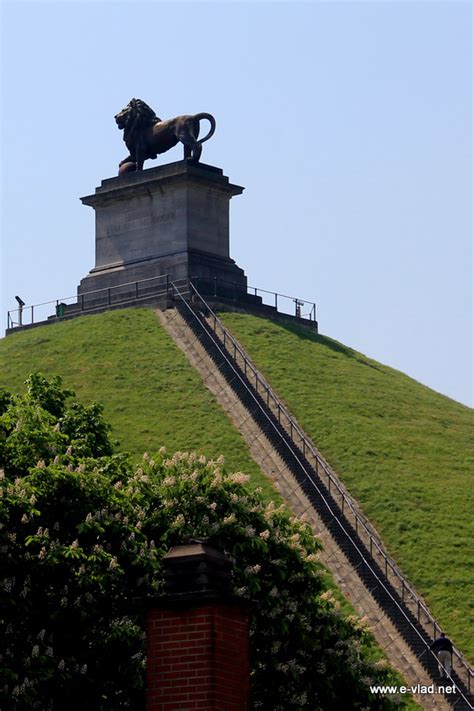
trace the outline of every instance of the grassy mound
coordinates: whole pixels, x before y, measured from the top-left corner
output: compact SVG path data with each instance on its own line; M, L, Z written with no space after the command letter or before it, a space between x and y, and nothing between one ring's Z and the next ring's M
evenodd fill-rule
M61 375L64 386L74 390L79 400L89 403L95 400L105 405L105 419L113 425L113 434L119 441L121 450L129 451L136 459L165 445L169 451L195 451L215 458L224 452L229 470L243 470L251 475L253 483L262 487L274 499L276 492L251 458L246 444L184 356L160 325L153 311L145 309L130 309L89 316L14 334L0 341L0 386L15 392L21 391L24 380L33 371Z
M471 651L467 621L469 601L468 540L468 462L464 460L470 410L331 340L246 315L225 314L227 322L358 499L386 539L389 548L463 651ZM16 334L0 341L0 386L18 392L31 371L62 375L64 385L73 389L82 402L101 401L105 406L105 418L112 424L121 449L130 451L135 459L164 445L170 450L194 450L211 458L224 453L229 469L250 472L254 485L262 486L268 499L277 494L253 461L244 442L179 349L160 326L155 314L148 309L130 309L89 316Z
M473 411L433 391L401 373L372 360L331 339L315 335L300 327L286 327L261 318L243 314L222 314L222 319L238 339L361 505L364 512L379 530L390 552L419 592L424 596L436 617L463 652L473 660L472 609L474 598L472 566L473 516Z

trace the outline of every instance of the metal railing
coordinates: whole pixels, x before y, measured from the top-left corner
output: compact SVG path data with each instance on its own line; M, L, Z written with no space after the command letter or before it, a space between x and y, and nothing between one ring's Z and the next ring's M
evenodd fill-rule
M75 316L88 312L100 311L110 306L125 305L165 295L172 295L173 290L170 286L170 279L168 274L95 290L32 305L26 305L7 311L7 330L51 321L69 316ZM215 278L204 279L193 276L191 283L204 282L211 292L205 295L241 302L250 296L261 298L263 304L273 306L280 313L298 317L316 323L316 303L250 286L246 292L239 291L237 283ZM185 278L179 280L181 292L189 293L190 282ZM266 304L261 295L269 295L272 304Z
M84 312L91 312L118 305L130 303L168 294L170 290L169 275L161 275L146 279L129 282L111 287L104 288L32 305L27 305L7 312L7 329L41 323L55 318L59 319L68 315L79 315Z
M223 347L242 371L244 375L287 433L294 444L322 482L326 483L329 493L340 500L340 509L343 516L354 528L369 555L385 574L385 579L394 587L402 602L416 618L429 636L437 637L442 629L429 610L426 604L417 594L391 557L384 549L380 538L360 511L357 505L320 453L256 367L242 347L227 329L192 283L190 288L195 302L200 303L208 324ZM465 660L461 652L454 647L453 655L457 667L456 670L470 694L474 675L474 671ZM312 477L308 473L304 464L300 462L303 470L314 487L318 488ZM466 698L469 708L474 708Z
M285 314L311 321L316 323L316 303L312 302L296 297L252 286L247 286L247 296L258 297L263 305L272 307L278 311L278 313ZM220 279L213 277L208 278L193 276L190 281L199 293L203 295L215 299L222 298L229 300L237 301L242 300L242 290L238 283L230 280Z
M255 287L248 286L248 291L256 296L260 296L265 304L265 298L271 297L269 305L274 306L275 309L284 313L290 313L294 316L316 322L316 303L279 293L273 292ZM286 311L286 304L291 311ZM284 305L282 310L281 306L282 301ZM307 308L307 313L304 312Z

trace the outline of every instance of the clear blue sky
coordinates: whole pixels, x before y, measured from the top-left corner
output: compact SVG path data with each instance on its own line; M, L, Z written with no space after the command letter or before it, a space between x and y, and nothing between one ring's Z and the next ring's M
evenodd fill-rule
M321 331L457 400L472 405L472 6L470 2L191 2L6 2L2 4L3 26L3 147L2 313L15 306L14 294L31 303L69 296L94 264L94 214L78 197L92 193L102 179L113 176L126 151L113 117L133 96L145 99L162 118L208 110L217 117L217 135L204 146L202 161L222 167L231 180L246 187L245 193L231 202L231 252L253 285L317 301ZM159 161L179 160L183 155L179 146Z

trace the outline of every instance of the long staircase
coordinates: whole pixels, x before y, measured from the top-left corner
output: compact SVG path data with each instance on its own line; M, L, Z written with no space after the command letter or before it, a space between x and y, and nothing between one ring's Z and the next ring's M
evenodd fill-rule
M305 513L324 546L322 560L359 613L367 615L377 640L391 662L403 675L410 686L440 684L437 660L429 648L432 639L440 633L440 628L427 607L405 578L391 557L385 552L380 538L331 468L235 339L191 283L185 286L173 286L175 308L161 313L161 321L198 370L208 386L215 393L246 439L254 456L263 468L274 480L282 495L297 514ZM474 673L459 651L454 650L452 679L447 683L456 687L455 693L413 694L417 701L426 709L456 709L460 711L474 709L474 701L471 691Z

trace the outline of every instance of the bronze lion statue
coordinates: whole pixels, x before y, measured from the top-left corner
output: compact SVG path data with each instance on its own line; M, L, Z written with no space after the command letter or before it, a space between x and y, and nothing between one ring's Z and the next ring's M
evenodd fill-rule
M144 160L156 158L158 154L164 153L180 142L184 145L184 159L199 160L202 149L202 143L208 140L214 133L216 125L214 117L208 113L200 113L193 115L184 115L166 120L160 119L155 113L143 100L133 98L126 107L115 116L115 120L120 130L124 130L123 139L130 153L119 165L119 175L127 172L143 170ZM207 135L199 140L200 122L203 118L210 122L210 129Z

